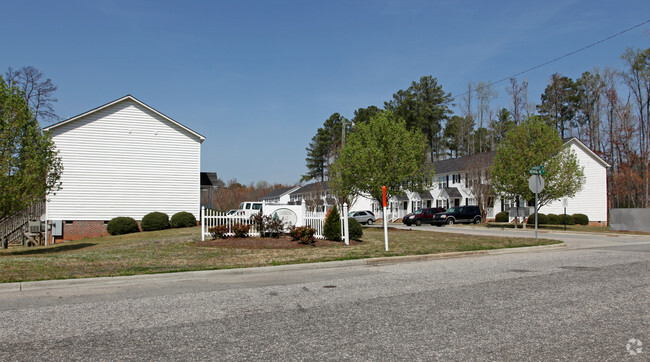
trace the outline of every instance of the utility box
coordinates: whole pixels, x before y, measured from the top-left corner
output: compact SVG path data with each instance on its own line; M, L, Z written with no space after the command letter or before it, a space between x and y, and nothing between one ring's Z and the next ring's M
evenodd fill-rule
M40 220L30 220L28 223L28 225L29 233L33 234L37 234L42 232L42 225Z
M62 237L63 235L63 221L61 220L53 220L55 221L50 221L51 229L51 235L55 237Z

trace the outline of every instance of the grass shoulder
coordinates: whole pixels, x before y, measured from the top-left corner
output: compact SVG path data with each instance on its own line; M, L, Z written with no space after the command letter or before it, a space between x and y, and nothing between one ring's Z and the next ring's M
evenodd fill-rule
M0 267L3 271L0 277L0 282L10 282L131 275L201 270L223 269L360 259L394 256L419 255L555 244L560 242L552 240L509 237L472 236L451 233L393 229L389 231L390 251L384 251L383 229L365 227L363 241L354 242L347 246L341 242L319 241L308 246L269 238L250 238L240 244L229 239L204 242L200 241L200 227L182 229L174 229L86 239L47 246L31 247L12 247L0 251Z

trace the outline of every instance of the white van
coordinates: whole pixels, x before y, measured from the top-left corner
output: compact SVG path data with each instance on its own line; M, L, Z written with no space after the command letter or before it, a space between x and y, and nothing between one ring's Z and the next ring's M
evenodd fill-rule
M246 201L241 203L240 202L239 209L237 209L243 211L245 215L249 217L261 211L263 203L261 202Z

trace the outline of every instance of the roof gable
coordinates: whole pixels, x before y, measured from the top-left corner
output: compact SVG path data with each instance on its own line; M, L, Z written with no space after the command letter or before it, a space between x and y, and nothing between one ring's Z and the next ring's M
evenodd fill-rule
M162 118L164 120L182 129L198 139L202 143L205 139L205 137L171 118L151 107L131 95L127 95L118 99L73 117L67 119L44 128L44 131L49 131L56 128L73 122L122 102L128 101L132 101Z
M609 164L578 139L574 137L563 140L565 141L564 145L571 145L571 144L575 145L598 163L604 167L608 168L612 166Z

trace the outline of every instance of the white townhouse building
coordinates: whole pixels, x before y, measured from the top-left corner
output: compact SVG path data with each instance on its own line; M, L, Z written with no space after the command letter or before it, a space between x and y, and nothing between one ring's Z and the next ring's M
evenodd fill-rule
M45 128L50 133L62 160L63 167L61 190L50 196L46 203L46 219L54 225L52 233L56 240L74 240L86 237L107 235L106 225L113 217L126 216L139 221L146 214L155 211L167 213L170 217L178 211L192 212L198 220L200 213L200 147L205 137L142 102L129 94L118 99L81 114Z
M477 201L468 184L472 180L471 173L479 171L485 173L492 164L495 152L488 152L475 155L437 161L433 163L436 174L430 190L424 193L408 192L404 195L395 196L390 199L388 208L389 220L394 221L419 208L428 207L439 207L448 208L453 206L476 205ZM607 163L576 138L564 139L564 147L569 147L576 153L579 164L584 168L585 182L581 191L576 194L573 198L569 198L566 210L567 214L581 213L587 215L591 224L606 225L608 216L607 185ZM499 197L489 200L485 211L488 219L493 219L498 212L506 211L515 206L515 200ZM551 213L558 214L565 213L562 200L557 200L542 207L539 212L547 214ZM371 210L381 212L381 207L374 201ZM526 206L524 200L519 206Z

